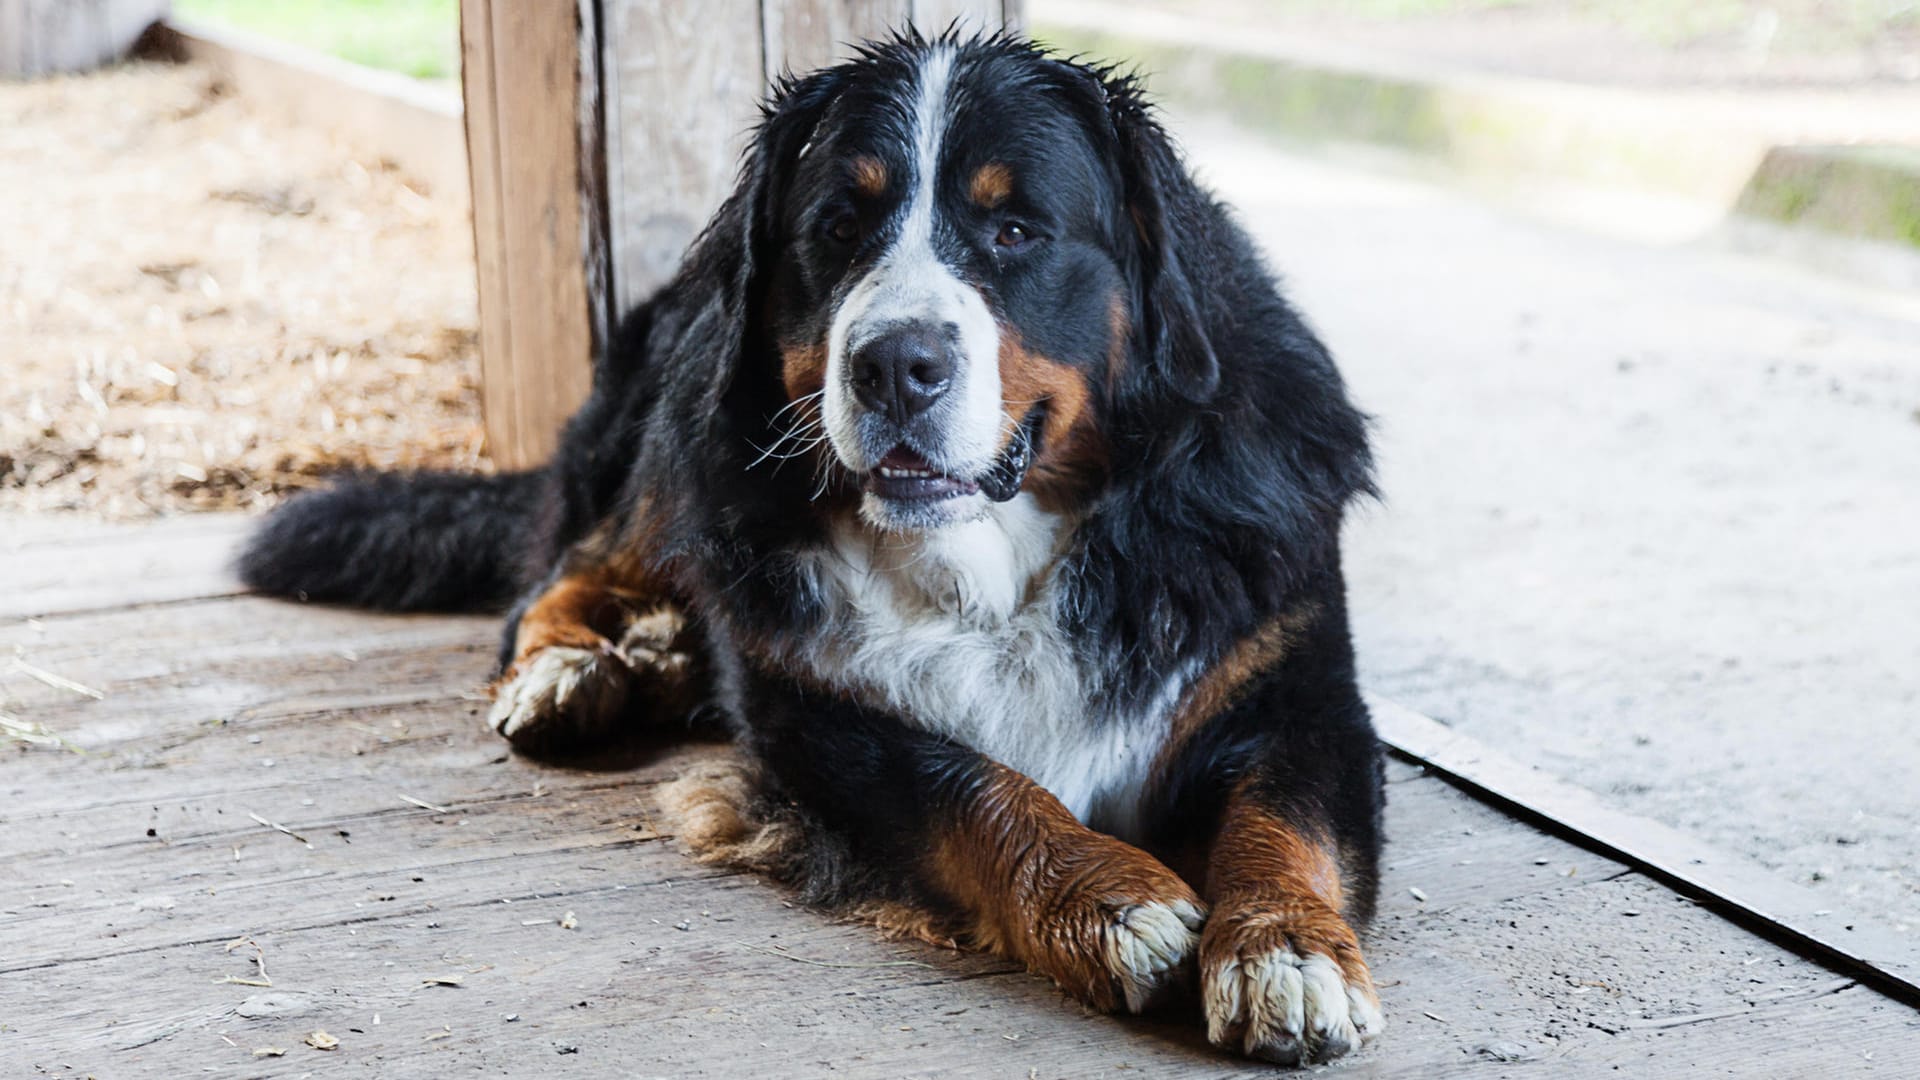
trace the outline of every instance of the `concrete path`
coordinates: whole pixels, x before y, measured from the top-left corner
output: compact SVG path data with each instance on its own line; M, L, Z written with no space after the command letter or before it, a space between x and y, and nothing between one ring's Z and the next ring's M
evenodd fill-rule
M1376 415L1386 501L1349 524L1347 559L1367 685L1561 776L1832 893L1834 905L1915 933L1920 926L1920 401L1920 300L1847 287L1776 262L1696 248L1658 248L1533 225L1433 188L1279 154L1234 131L1179 123L1193 157L1256 233L1297 300L1335 349L1363 406Z

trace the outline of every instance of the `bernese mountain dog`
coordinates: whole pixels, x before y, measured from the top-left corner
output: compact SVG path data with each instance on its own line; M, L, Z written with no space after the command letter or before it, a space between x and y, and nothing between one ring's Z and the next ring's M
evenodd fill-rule
M1382 1027L1382 1012L1354 930L1374 908L1383 793L1379 750L1355 677L1338 543L1344 508L1373 490L1366 427L1324 346L1289 305L1247 233L1192 177L1132 78L1003 36L929 40L910 32L773 90L729 196L668 285L624 319L550 465L525 474L369 476L291 502L264 522L241 557L244 580L264 592L386 609L510 609L490 723L517 747L537 750L703 713L725 718L748 766L735 837L818 905L911 914L915 928L1014 958L1096 1009L1137 1011L1192 987L1214 1044L1277 1063L1319 1062L1350 1052Z

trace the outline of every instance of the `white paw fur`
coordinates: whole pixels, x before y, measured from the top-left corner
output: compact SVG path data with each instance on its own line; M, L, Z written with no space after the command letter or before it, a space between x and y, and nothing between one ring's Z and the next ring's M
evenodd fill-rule
M621 661L606 653L565 646L551 646L518 663L508 680L499 686L488 715L489 725L498 733L515 742L588 734L606 727L625 702L627 671Z
M1232 959L1203 974L1203 1001L1211 1043L1239 1050L1248 1056L1286 1065L1322 1062L1345 1055L1380 1032L1385 1018L1368 989L1347 983L1338 965L1328 956L1311 951L1302 956L1282 947L1255 957Z
M1106 966L1121 986L1128 1011L1138 1013L1145 1009L1170 982L1184 962L1196 951L1205 913L1184 899L1170 905L1158 902L1128 905L1119 909L1103 937Z

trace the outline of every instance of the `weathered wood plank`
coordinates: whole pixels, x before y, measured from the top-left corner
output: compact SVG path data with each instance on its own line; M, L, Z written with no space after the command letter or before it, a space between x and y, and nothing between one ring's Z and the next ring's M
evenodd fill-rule
M592 294L589 281L590 251L601 242L582 203L585 191L579 122L581 62L578 12L572 3L517 4L490 0L462 0L463 45L479 280L484 413L493 460L511 469L535 465L550 456L563 420L584 400L589 386L599 299Z
M339 710L459 697L479 691L492 664L495 621L488 617L368 616L332 608L305 608L260 598L237 598L112 611L0 627L0 684L12 715L44 725L81 749L154 750L141 739L177 743L221 726L243 731L266 722ZM46 683L36 672L79 685L92 694Z
M12 832L5 855L16 891L0 910L0 971L70 954L75 937L36 937L32 928L51 917L72 925L87 914L124 908L144 896L169 893L190 901L200 925L248 915L245 899L261 887L291 881L344 883L422 873L422 867L461 864L562 849L583 850L653 838L660 833L650 791L696 755L698 750L664 751L644 770L614 774L514 767L470 729L463 739L369 753L360 760L314 751L320 763L301 772L291 760L277 770L300 777L271 787L237 783L232 791L206 792L222 776L238 772L193 762L181 770L199 781L200 794L59 813L0 817ZM121 925L116 947L143 943L135 931L165 936L164 928ZM325 890L314 889L283 911L300 911L299 902L331 903ZM668 867L674 874L694 871L676 861ZM240 775L249 779L265 771L256 767Z
M93 753L0 752L0 1038L0 1072L170 1077L193 1071L261 1075L346 1071L431 1078L471 1070L538 1076L556 1070L672 1076L1267 1075L1206 1048L1190 1015L1140 1021L1087 1015L1041 981L990 958L889 941L791 906L784 892L756 879L696 865L676 850L651 802L654 785L721 747L641 741L595 759L542 763L506 754L466 695L491 652L493 620L382 617L238 598L69 615L0 629L0 655L23 641L37 660L100 682L99 701L8 683L90 740ZM1381 911L1366 939L1392 1025L1351 1067L1368 1076L1445 1077L1535 1071L1560 1077L1765 1068L1776 1075L1904 1074L1920 1041L1920 1014L1733 926L1615 861L1513 821L1418 769L1393 767ZM300 1042L316 1028L341 1039L330 1052ZM255 943L274 986L233 983L258 977ZM270 1045L288 1056L255 1060L252 1050ZM459 987L424 983L454 973Z
M671 276L686 249L730 189L746 133L754 124L765 81L760 0L722 0L700 5L661 4L647 0L606 0L602 7L605 138L612 295L617 310L624 311L641 302Z
M11 539L0 542L0 622L27 617L61 615L118 607L175 602L237 594L243 590L229 569L233 554L247 526L247 519L211 515L173 520L161 524L107 528L96 525L77 535L64 534L56 528L20 529Z
M485 380L511 378L517 369L505 356L512 343L507 232L510 209L504 201L502 136L498 111L491 0L460 0L460 30L462 73L463 118L467 144L469 189L474 233L479 340L483 395L489 391ZM513 418L504 403L491 414L503 425ZM505 448L509 436L489 430L489 439ZM495 387L495 393L516 391Z
M1666 825L1610 807L1591 793L1522 764L1413 711L1383 699L1371 698L1368 702L1385 742L1463 783L1688 890L1712 900L1776 933L1786 935L1914 1004L1920 1004L1920 948L1878 927L1831 910L1831 901L1744 858L1716 848Z
M425 193L456 207L468 204L469 184L466 141L460 99L456 92L396 73L377 70L271 38L234 29L173 20L168 49L214 69L251 103L292 123L332 133L347 144L397 165Z
M767 0L763 8L764 54L766 58L766 77L770 81L788 73L807 73L851 56L853 45L868 39L885 37L914 23L912 0Z
M317 877L221 884L210 897L179 895L173 908L119 906L96 948L0 982L0 1000L30 1062L57 1060L115 1075L159 1075L182 1060L243 1063L254 1046L292 1046L313 1063L380 1062L383 1075L429 1075L477 1063L529 1073L574 1046L581 1066L695 1077L835 1069L854 1076L957 1075L976 1070L1092 1077L1125 1067L1165 1076L1214 1076L1243 1070L1202 1047L1193 1025L1086 1016L1042 983L990 959L879 941L862 928L835 925L788 907L779 891L748 878L711 876L657 841L634 843L612 829L604 846L522 848L542 834L575 832L566 820L533 818L444 859L432 845L416 867L331 860L340 872ZM1650 1055L1662 1071L1733 1060L1764 1034L1770 1065L1788 1070L1834 1064L1820 1031L1847 1030L1849 1046L1896 1048L1915 1031L1913 1015L1861 990L1835 993L1832 978L1707 916L1640 877L1431 917L1390 898L1371 946L1395 1026L1360 1063L1380 1075L1459 1075L1494 1066L1487 1053L1555 1061L1555 1075L1592 1075ZM393 852L425 830L452 831L423 813L359 826L355 843L390 829ZM256 975L249 948L226 951L227 933L259 943L275 986L270 990L217 981ZM294 1013L248 1019L234 1010L271 994L290 1002ZM297 1041L315 1027L344 1040L337 1057L322 1058ZM463 977L458 989L421 984L449 972ZM131 983L143 987L137 1002L103 988ZM331 859L279 836L298 859ZM555 920L571 910L578 929L563 931ZM502 819L531 808L501 805Z

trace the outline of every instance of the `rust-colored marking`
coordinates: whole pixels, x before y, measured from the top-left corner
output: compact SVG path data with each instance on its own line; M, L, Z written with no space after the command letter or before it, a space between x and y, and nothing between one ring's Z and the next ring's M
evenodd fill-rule
M1000 441L1002 449L1016 437L1021 422L1036 405L1045 403L1046 415L1041 435L1041 452L1030 471L1026 486L1047 510L1069 509L1104 472L1108 463L1106 442L1101 432L1087 375L1078 368L1026 349L1016 329L1003 325L999 361L1006 424Z
M1338 857L1330 843L1294 827L1259 803L1251 782L1244 781L1230 798L1210 854L1206 884L1208 896L1216 899L1238 895L1285 895L1292 898L1310 898L1337 912L1344 904Z
M1205 892L1213 909L1200 946L1201 971L1215 971L1240 958L1287 949L1299 955L1317 951L1333 959L1348 982L1372 996L1375 990L1355 933L1340 913L1344 901L1338 857L1330 840L1299 829L1262 805L1249 783L1243 782L1230 798L1209 857Z
M1152 776L1165 776L1192 738L1210 722L1240 701L1256 678L1278 664L1319 615L1318 606L1308 605L1282 613L1237 643L1189 686L1172 716L1169 733L1155 760Z
M824 387L827 363L825 346L820 344L790 344L781 346L783 387L789 400L796 400L819 391Z
M1091 395L1085 376L1077 368L1026 349L1017 331L1009 327L1003 329L998 361L1005 410L1009 420L1017 424L1038 403L1045 402L1048 406L1043 442L1056 445L1066 441L1070 433L1084 420L1090 420L1088 407ZM1003 437L1003 444L1012 437L1010 433Z
M982 166L973 175L969 184L969 196L976 205L989 209L996 208L1011 196L1013 176L1010 169L1002 163L994 162Z
M610 522L570 549L564 557L563 572L523 613L515 631L515 664L543 649L556 646L609 651L620 641L636 616L672 601L650 562L654 542L648 500L641 499L623 525Z
M1110 297L1108 324L1109 334L1106 379L1109 400L1114 399L1127 366L1132 326L1127 300L1123 293L1117 291Z
M884 163L877 158L865 154L851 159L849 165L852 182L857 193L869 198L877 198L886 192L889 180L889 173Z
M612 648L608 636L594 626L607 620L608 606L616 603L598 572L561 578L529 606L518 623L515 641L515 664L520 663L541 650L553 647L568 647L592 651Z
M971 942L1019 960L1097 1009L1112 1010L1125 1003L1107 961L1106 946L1119 910L1138 903L1190 904L1195 913L1204 909L1190 886L1146 852L1082 825L1056 798L1021 773L990 763L991 774L961 810L959 820L936 839L926 861L931 880L966 914Z

